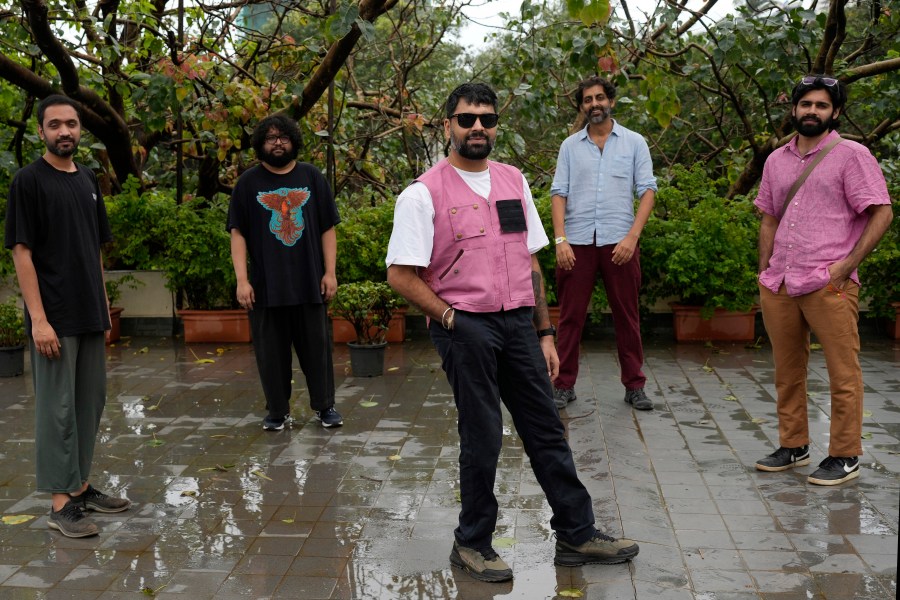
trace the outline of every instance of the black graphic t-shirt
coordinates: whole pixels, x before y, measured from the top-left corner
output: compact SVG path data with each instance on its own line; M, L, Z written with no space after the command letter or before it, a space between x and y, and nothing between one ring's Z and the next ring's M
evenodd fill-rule
M259 165L248 170L239 179L233 190L226 227L229 232L236 228L246 240L250 262L249 278L255 294L255 307L272 307L322 303L320 283L324 273L324 260L322 252L321 235L339 223L340 219L329 185L319 170L311 164L298 162L290 173L276 174Z

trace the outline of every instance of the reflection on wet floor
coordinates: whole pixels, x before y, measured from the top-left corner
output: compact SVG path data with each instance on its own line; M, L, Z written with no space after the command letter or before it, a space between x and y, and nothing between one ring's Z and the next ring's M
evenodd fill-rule
M657 410L637 413L624 403L612 341L586 341L576 400L563 412L579 472L594 499L599 529L639 540L642 553L629 565L555 568L550 512L509 419L495 487L501 507L494 545L516 572L513 583L483 584L448 566L458 509L456 412L436 354L425 339L390 345L386 376L361 380L350 375L345 346L336 348L337 404L346 421L342 428L325 430L315 422L301 384L293 400L294 427L279 433L261 430L262 402L251 346L184 345L167 339L136 338L108 349L109 399L97 447L93 484L100 489L124 493L135 503L127 513L96 516L102 535L73 541L47 528L48 495L34 493L31 376L0 380L0 482L0 598L119 598L183 596L192 600L240 598L443 599L545 598L742 600L827 598L879 600L896 597L898 513L900 509L900 346L885 340L866 340L861 356L867 389L861 479L833 489L807 485L805 477L825 455L828 441L828 385L821 353L814 353L809 374L813 464L796 472L760 473L752 465L777 444L772 361L768 347L678 345L650 340L646 349L647 391Z

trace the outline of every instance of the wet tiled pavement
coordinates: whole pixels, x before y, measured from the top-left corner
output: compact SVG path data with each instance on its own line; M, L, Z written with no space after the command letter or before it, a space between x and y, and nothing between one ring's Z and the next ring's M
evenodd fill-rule
M822 352L813 353L811 375L812 464L795 472L759 473L752 464L777 445L772 362L769 347L682 345L650 340L646 349L647 390L658 408L650 413L634 412L623 401L611 341L586 341L577 399L564 414L580 475L593 496L599 528L641 541L641 553L630 565L555 568L548 508L508 419L497 485L501 508L495 546L516 571L513 584L483 584L450 567L448 557L458 510L455 408L435 352L425 339L390 345L386 376L366 380L349 376L345 346L335 349L339 407L346 425L326 431L313 420L305 391L294 397L295 427L275 434L261 430L262 399L250 346L183 345L166 339L136 338L109 349L109 398L98 444L93 482L98 488L125 494L136 503L128 513L95 516L104 531L95 538L71 540L47 528L48 495L34 493L31 376L0 380L0 514L0 598L93 598L188 597L192 600L240 598L444 599L544 598L745 600L880 599L896 598L900 464L900 344L866 339L862 355L867 390L861 479L832 489L807 485L805 477L826 454L828 430L828 392Z

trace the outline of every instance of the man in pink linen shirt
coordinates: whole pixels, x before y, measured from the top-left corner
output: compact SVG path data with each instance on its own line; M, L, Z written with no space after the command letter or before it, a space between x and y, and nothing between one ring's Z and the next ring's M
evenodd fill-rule
M840 138L835 128L848 96L843 83L825 75L804 76L793 90L791 120L799 134L788 144L772 153L767 160L755 204L763 213L759 239L759 290L764 323L773 348L780 448L756 463L757 470L780 471L810 463L806 386L810 331L816 335L824 351L830 383L832 407L828 455L807 479L812 484L833 486L858 477L862 445L863 381L859 360L860 340L857 326L859 285L857 267L879 242L893 218L884 175L867 147L845 139L831 149L792 198L787 208L783 206L791 186L830 141Z

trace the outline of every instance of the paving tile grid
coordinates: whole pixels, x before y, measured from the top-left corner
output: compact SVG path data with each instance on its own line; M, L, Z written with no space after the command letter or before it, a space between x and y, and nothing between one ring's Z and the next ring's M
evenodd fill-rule
M543 598L743 600L896 599L900 465L900 344L886 340L865 340L861 357L867 387L861 479L828 489L807 484L806 476L827 453L829 397L822 352L812 352L809 390L813 464L795 471L762 474L752 464L778 445L772 362L769 346L681 344L650 338L645 349L648 393L657 409L640 413L624 403L614 345L610 340L585 340L576 400L563 413L580 476L593 497L599 529L639 540L642 552L632 563L610 566L554 567L550 511L507 414L496 488L501 508L494 545L516 572L512 584L483 584L450 567L448 557L458 510L456 413L438 357L426 339L390 345L384 377L352 378L344 345L335 348L337 407L346 419L344 427L327 431L314 421L299 371L293 403L295 426L279 433L261 430L263 406L251 345L189 345L163 338L133 338L108 349L108 401L97 445L92 482L98 488L127 495L135 504L127 513L94 516L103 531L98 537L70 540L47 528L48 495L35 493L33 422L30 375L0 380L0 552L0 598L110 599L139 597L356 599Z

